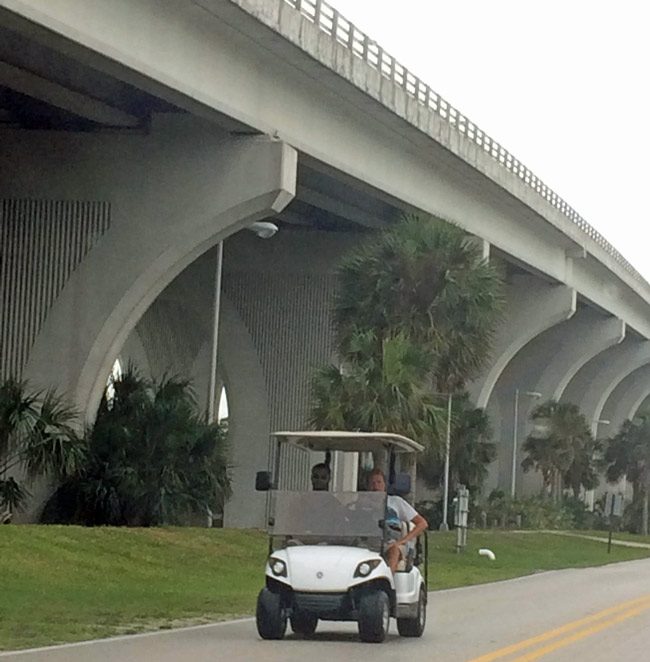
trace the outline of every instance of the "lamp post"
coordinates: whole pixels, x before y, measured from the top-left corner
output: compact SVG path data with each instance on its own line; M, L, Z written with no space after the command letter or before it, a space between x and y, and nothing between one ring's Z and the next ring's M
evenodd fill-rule
M450 446L451 427L452 393L447 393L447 410L446 433L446 446L444 470L443 503L443 518L439 528L442 531L449 531L448 520L448 505L449 483Z
M520 389L516 388L515 391L514 407L513 426L513 447L512 456L511 479L511 486L510 493L512 498L515 498L516 480L517 450L518 446L518 423L519 403ZM541 398L543 394L533 391L521 391L522 394L533 398Z
M215 420L218 341L223 263L223 240L217 244L217 259L215 269L215 273L212 330L211 357L208 392L207 422L211 425ZM278 226L270 222L258 221L246 227L260 238L267 239L273 236L278 230Z
M589 490L585 490L584 495L584 502L586 506L590 511L594 511L595 489L591 489ZM592 433L595 441L598 435L598 425L610 425L611 421L607 419L593 419L592 424ZM602 459L602 453L593 450L591 461L597 461Z

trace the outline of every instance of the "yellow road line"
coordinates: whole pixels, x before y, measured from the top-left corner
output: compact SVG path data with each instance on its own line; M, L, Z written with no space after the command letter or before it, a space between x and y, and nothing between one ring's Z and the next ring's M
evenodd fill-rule
M633 617L650 608L650 602L624 612L612 618L600 623L563 638L537 650L525 654L515 659L513 662L532 662L549 653L592 635L623 621Z
M613 606L581 619L577 620L527 639L470 660L469 662L491 662L505 657L509 655L555 638L578 629L586 625L605 618L610 615L637 607L641 609L650 608L650 594L639 598Z

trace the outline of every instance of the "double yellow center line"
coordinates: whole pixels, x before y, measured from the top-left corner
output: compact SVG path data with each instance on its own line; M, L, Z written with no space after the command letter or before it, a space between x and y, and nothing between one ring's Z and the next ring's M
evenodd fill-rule
M530 651L510 660L513 662L532 662L550 653L635 616L646 610L650 609L650 594L636 599L616 605L581 619L566 624L562 626L503 648L470 660L470 662L492 662L496 660L501 660L522 651ZM545 645L536 648L539 644L544 644L550 642Z

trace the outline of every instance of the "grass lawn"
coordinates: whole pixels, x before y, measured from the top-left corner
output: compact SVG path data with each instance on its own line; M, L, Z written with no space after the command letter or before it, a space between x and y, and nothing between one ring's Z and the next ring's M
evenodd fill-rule
M612 538L614 541L618 540L628 542L633 542L645 544L650 544L650 536L645 536L638 534L623 531L619 532L613 529ZM576 533L588 535L601 538L607 538L609 533L607 530L587 530L583 531L577 531Z
M132 529L7 525L0 528L0 651L211 621L253 613L256 596L263 583L263 570L268 542L263 532L180 528ZM614 547L610 556L602 543L549 534L470 531L468 549L460 555L454 552L455 533L430 534L430 589L436 589L480 583L524 575L543 570L587 566L650 556L650 550ZM477 555L479 547L490 547L498 557L494 563Z
M210 529L166 528L137 529L7 525L0 528L0 650L13 649L135 632L147 629L202 622L251 613L262 582L266 552L266 536L259 532Z
M455 532L430 534L429 549L430 565L429 588L433 590L489 582L521 576L541 571L575 567L586 567L641 558L650 557L650 549L641 549L612 546L611 554L607 554L607 545L599 542L544 533L501 531L469 531L467 550L460 554L455 553L454 547L456 536ZM494 562L478 555L478 550L483 547L491 549L497 555Z

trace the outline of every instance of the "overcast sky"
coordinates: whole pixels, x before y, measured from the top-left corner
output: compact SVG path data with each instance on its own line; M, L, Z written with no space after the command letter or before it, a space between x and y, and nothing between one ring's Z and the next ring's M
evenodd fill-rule
M646 199L650 137L647 124L650 119L650 52L649 23L644 2L628 0L613 2L577 0L446 0L329 0L335 8L524 163L597 229L650 281L647 239L648 210Z

